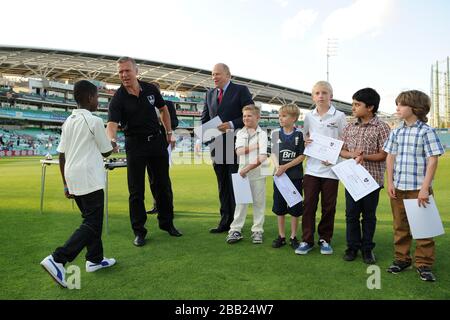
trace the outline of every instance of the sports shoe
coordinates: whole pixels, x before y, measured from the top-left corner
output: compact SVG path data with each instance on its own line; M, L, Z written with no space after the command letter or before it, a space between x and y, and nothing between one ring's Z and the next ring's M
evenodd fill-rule
M333 250L330 244L329 243L322 239L319 241L320 245L320 253L324 255L331 255L333 252Z
M284 236L283 238L279 236L272 242L272 247L275 248L279 248L287 244L286 243Z
M305 255L310 251L313 249L313 245L311 245L305 242L301 242L297 249L296 248L295 253L301 255Z
M229 233L226 239L226 242L230 244L236 243L237 242L244 238L243 237L241 233L237 231L233 231Z
M53 255L49 255L40 262L40 264L58 284L64 288L68 287L67 286L65 279L65 269L62 263L58 263L54 261Z
M352 261L356 259L358 252L358 250L356 250L348 248L348 250L347 248L343 257L343 260L348 261Z
M106 258L104 257L102 261L99 263L95 263L88 261L86 261L86 272L94 272L100 269L109 267L113 266L116 262L117 261L113 258Z
M255 231L257 232L252 232L252 236L251 234L252 239L252 243L255 244L262 244L263 242L263 233L259 231Z
M297 249L299 245L299 241L298 241L297 237L293 237L295 238L290 238L290 244L291 248L295 250L296 249Z
M372 250L362 250L362 255L364 263L369 264L375 264L376 262L376 260L375 255L374 255Z
M424 266L422 266L417 268L417 272L419 273L420 277L421 280L426 281L432 282L436 281L436 279L431 270L431 268Z
M392 264L387 270L387 272L391 273L396 274L410 267L411 267L411 262L399 261L395 260Z

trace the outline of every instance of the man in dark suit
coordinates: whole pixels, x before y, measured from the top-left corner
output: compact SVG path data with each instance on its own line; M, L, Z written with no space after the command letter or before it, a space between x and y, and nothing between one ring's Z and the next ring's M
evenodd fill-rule
M242 114L242 108L249 104L254 104L249 90L246 86L235 84L231 82L231 75L228 66L222 63L217 63L212 70L212 78L214 82L215 88L210 90L206 93L205 104L202 114L201 120L203 124L217 116L221 118L222 124L217 128L224 133L217 137L210 145L214 170L217 178L220 202L220 209L221 219L217 227L210 230L211 233L220 233L228 231L233 220L235 204L231 175L237 172L238 168L237 159L234 148L234 141L235 136L234 131L243 127Z

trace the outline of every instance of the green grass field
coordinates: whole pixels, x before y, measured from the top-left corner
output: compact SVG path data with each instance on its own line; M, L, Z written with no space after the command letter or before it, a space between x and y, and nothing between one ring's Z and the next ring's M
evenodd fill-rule
M450 293L450 206L450 183L450 152L440 159L434 187L446 234L436 238L437 258L434 268L437 282L428 284L420 280L414 269L394 276L385 271L393 259L392 217L386 193L382 190L378 211L378 223L375 237L377 264L381 269L381 290L368 290L366 283L368 278L367 267L360 257L354 262L346 262L341 259L345 248L345 231L344 194L342 186L339 192L333 246L335 253L330 256L322 256L317 247L306 256L297 256L289 246L274 250L270 244L277 235L276 216L271 212L272 183L267 181L267 202L264 245L253 245L250 240L251 213L243 230L244 240L232 246L225 242L225 234L213 235L207 231L218 223L218 195L213 168L208 165L175 165L170 169L174 191L175 225L184 233L183 237L175 238L158 229L155 216L149 216L148 225L147 246L138 249L132 244L133 236L129 221L126 170L118 169L110 172L109 235L103 234L104 249L106 257L116 257L117 266L94 273L85 273L84 251L72 264L81 267L81 290L60 289L41 268L39 262L64 242L79 225L81 220L77 207L64 198L59 170L55 165L48 167L45 197L44 214L39 214L39 202L41 169L38 158L0 159L0 299L257 299L450 299ZM151 207L151 197L147 191L147 208Z

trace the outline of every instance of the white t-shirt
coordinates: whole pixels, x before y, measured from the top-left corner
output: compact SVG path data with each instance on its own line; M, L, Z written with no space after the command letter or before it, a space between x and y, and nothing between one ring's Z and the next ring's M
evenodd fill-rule
M304 138L306 139L308 134L310 136L316 133L336 139L341 139L343 134L343 130L346 125L346 118L344 113L338 110L332 105L331 106L327 113L321 117L318 113L316 108L306 115L304 121L304 126L303 130ZM325 166L322 161L311 157L308 157L306 162L305 175L311 175L316 177L338 179L337 177L331 169L331 166Z
M247 165L250 164L254 164L257 162L258 156L263 155L267 155L267 148L268 142L267 133L258 126L255 132L251 134L249 132L245 127L239 130L236 135L235 149L243 147L249 147L250 145L259 144L259 148L253 150L246 154L239 156L239 171ZM263 163L254 169L250 170L247 175L250 180L253 180L265 178L266 174L265 175L262 169Z
M105 173L102 153L107 153L113 149L111 143L106 134L102 119L93 115L90 111L83 109L75 109L63 124L60 142L57 148L57 151L65 154L65 176L69 193L79 196L88 194L101 189L105 189Z

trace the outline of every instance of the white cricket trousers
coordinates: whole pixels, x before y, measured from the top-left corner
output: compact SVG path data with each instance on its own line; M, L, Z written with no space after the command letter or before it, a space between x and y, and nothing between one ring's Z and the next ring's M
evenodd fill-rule
M263 232L263 226L265 217L266 195L266 177L254 180L250 180L250 186L252 194L253 202L253 225L251 229L252 232ZM247 213L248 204L236 204L233 221L230 227L230 232L236 231L241 232L244 225Z

